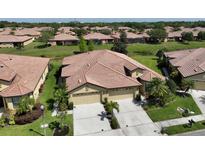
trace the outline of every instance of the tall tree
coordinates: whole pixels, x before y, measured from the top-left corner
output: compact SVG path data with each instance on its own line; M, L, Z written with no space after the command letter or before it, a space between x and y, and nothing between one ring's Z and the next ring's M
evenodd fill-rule
M33 98L31 98L28 96L25 96L21 97L17 105L17 114L22 115L20 114L25 114L27 112L32 110L34 103L35 102Z
M94 49L94 44L92 40L88 42L88 51L93 51Z
M80 37L80 41L79 46L80 51L83 52L87 51L87 46L86 42L83 37Z
M163 29L154 29L148 32L148 33L150 36L150 40L154 43L159 43L163 41L164 41L164 40L167 36L167 34L165 30Z
M193 32L184 32L180 35L182 35L182 39L188 41L192 41L194 39Z
M127 36L125 32L122 32L120 35L120 39L119 40L115 40L112 48L110 49L112 50L120 53L127 54L128 53L127 48Z

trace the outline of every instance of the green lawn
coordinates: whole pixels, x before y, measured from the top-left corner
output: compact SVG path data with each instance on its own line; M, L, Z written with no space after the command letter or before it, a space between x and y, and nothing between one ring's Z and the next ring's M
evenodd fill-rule
M42 118L39 118L39 119L30 124L22 125L17 125L1 128L0 129L0 136L34 136L38 135L43 134L43 130L39 127L42 123ZM39 101L46 106L48 106L49 105L45 102L48 100L52 98L53 98L53 91L56 84L56 79L54 75L59 68L60 66L60 62L58 61L52 61L52 69L49 73L46 81L44 87L43 92L40 96ZM47 110L45 112L45 122L48 123L53 122L51 121L60 120L56 117L52 117L51 115L51 111ZM72 115L68 115L65 120L65 123L69 124L70 130L69 135L73 135L73 120ZM47 129L47 135L52 135L52 131L48 128ZM30 129L32 129L35 131L30 131Z
M193 115L201 114L201 112L197 105L196 104L191 96L182 97L178 96L176 96L176 97L173 102L172 102L168 104L164 107L160 107L153 105L151 105L145 106L146 111L151 119L155 122L157 121L161 121L171 119L180 118L183 116L177 111L177 107L186 108L190 109L190 110L195 112L195 114Z
M205 121L199 121L192 125L192 127L190 128L185 125L179 125L167 127L165 129L165 133L169 135L180 134L178 133L183 133L187 132L192 131L203 129L205 129Z
M157 51L158 50L164 48L164 47L169 51L184 49L194 48L205 47L205 41L193 41L186 44L185 44L178 42L167 42L159 44L147 44L139 43L129 44L128 47L128 55L137 60L143 64L160 73L162 72L157 68L156 64L157 64L155 55ZM41 49L37 48L35 48L43 43L37 42L33 42L20 50L13 48L0 48L0 53L15 54L21 55L36 56L43 56L53 58L62 58L73 54L73 51L77 51L79 50L78 46L53 46ZM113 44L105 44L101 45L95 45L95 49L111 49L112 45Z

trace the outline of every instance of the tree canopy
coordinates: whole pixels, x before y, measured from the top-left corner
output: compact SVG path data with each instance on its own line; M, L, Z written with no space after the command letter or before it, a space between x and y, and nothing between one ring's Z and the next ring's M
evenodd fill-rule
M164 41L164 40L167 36L167 34L165 30L163 29L155 29L151 30L147 33L151 36L150 37L151 42L157 43L163 41Z

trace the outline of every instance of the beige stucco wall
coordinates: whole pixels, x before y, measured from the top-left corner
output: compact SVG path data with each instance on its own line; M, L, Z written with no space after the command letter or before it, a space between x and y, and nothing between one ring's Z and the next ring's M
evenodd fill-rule
M140 75L144 75L142 73L144 72L140 69L136 69L135 71L131 72L131 77L136 78L142 76Z
M45 81L46 77L48 73L48 66L47 66L39 81L33 93L33 96L35 100L38 98L39 94L39 90L41 86Z
M28 40L23 43L24 46L29 44L33 42L34 39L33 38L29 40Z
M52 46L56 46L56 42L51 41L47 42Z
M203 73L189 77L183 79L193 80L194 82L194 89L203 90L205 90L205 73Z
M13 48L14 47L13 43L0 43L0 48Z
M87 84L77 89L71 93L70 94L70 101L74 103L75 105L82 104L87 104L99 102L103 101L106 98L108 98L109 101L114 100L124 99L129 98L133 98L139 93L139 89L135 87L127 88L122 88L106 90L107 89L102 88L92 85Z

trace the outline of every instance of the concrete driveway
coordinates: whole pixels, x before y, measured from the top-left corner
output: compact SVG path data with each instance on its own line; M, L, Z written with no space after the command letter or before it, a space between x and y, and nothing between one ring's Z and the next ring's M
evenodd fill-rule
M100 103L94 103L92 104L76 105L73 111L73 115L74 131L74 135L86 135L98 133L106 131L111 130L111 128L108 120L104 117L105 115L105 111L103 105Z
M189 92L192 96L198 106L203 114L205 114L205 91L199 90L190 90Z
M120 112L114 111L115 115L124 134L125 135L132 136L136 135L147 136L159 135L160 130L152 121L147 114L140 105L139 105L131 99L124 99L126 100L121 100L117 101L119 105Z

